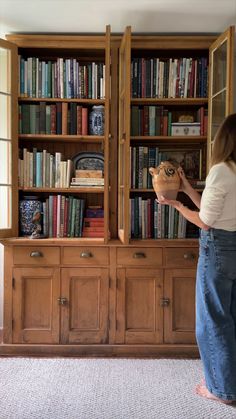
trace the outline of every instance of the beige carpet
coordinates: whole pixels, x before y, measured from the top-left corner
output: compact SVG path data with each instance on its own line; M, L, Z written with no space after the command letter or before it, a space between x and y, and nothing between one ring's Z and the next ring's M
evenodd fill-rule
M96 359L77 359L59 358L55 359L17 358L0 358L0 419L7 419L132 419L231 419L236 418L236 408L211 401L206 400L194 394L194 386L202 378L201 362L197 360L179 360Z

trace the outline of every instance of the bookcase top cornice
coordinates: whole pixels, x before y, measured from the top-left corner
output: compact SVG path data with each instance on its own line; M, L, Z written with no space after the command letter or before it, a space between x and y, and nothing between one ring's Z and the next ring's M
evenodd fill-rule
M6 39L19 47L28 48L68 48L73 49L86 48L101 49L105 48L105 33L98 35L67 35L59 34L55 35L47 34L10 34L6 35ZM131 48L135 49L208 49L215 40L217 36L213 35L152 35L147 33L140 35L132 34L131 43ZM120 43L122 36L117 34L111 34L111 42Z

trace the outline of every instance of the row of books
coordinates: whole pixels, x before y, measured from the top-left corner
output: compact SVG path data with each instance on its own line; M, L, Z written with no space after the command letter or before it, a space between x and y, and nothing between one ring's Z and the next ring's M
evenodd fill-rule
M56 237L60 238L65 237L103 237L104 233L104 210L100 207L91 207L85 208L85 200L73 197L74 196L54 195L50 195L42 204L42 209L43 215L42 219L43 233L46 237Z
M43 234L47 237L82 237L83 221L84 216L85 200L72 197L72 196L67 197L62 195L50 195L43 204L43 216L42 220L43 224Z
M22 149L21 155L18 161L18 171L19 187L23 188L34 187L42 188L46 187L51 188L68 188L70 185L71 179L73 172L73 165L72 160L62 161L62 153L58 152L54 154L47 152L47 150L40 151L36 148L33 148L33 152L29 151L25 148Z
M46 102L40 102L40 104L23 104L19 105L19 134L36 134L59 135L88 135L89 131L89 107L84 107L75 103L59 102L55 104L46 104Z
M176 120L178 117L178 112L168 110L164 108L164 106L147 106L131 106L131 136L172 136L172 122L177 122ZM207 135L208 114L207 110L202 106L196 111L192 113L193 120L200 123L200 135Z
M186 227L187 223L185 218L175 209L171 206L158 204L156 200L150 199L144 199L139 196L130 199L130 232L131 238L138 239L159 239L166 238L170 239L181 238L186 238Z
M149 172L149 167L156 167L163 161L170 161L177 166L181 166L184 170L187 178L199 180L202 179L202 151L199 149L194 150L190 149L170 149L160 150L159 147L137 146L132 146L130 149L130 187L136 189L136 188L140 189L145 188L149 189L152 188L152 178Z
M162 60L159 58L153 58L149 59L143 58L134 58L132 61L131 71L132 85L132 97L137 98L143 98L147 97L154 98L176 98L199 97L207 97L208 93L208 63L206 57L201 57L199 58L171 58L167 60Z
M19 55L19 96L23 97L42 98L77 98L100 99L105 98L105 63L99 62L81 63L75 58L70 58L66 59L59 57L54 60L43 60L38 57L28 57L26 58Z

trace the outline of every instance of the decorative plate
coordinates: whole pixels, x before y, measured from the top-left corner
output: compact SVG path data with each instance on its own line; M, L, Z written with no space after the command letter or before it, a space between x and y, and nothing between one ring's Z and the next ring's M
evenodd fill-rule
M104 173L104 157L103 153L95 152L82 152L75 155L72 159L72 161L74 165L74 169L77 170L102 170Z

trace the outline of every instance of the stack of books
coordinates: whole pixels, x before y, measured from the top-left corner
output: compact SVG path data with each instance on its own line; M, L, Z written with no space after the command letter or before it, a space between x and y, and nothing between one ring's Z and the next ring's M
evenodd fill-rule
M73 188L96 187L103 188L104 186L104 181L103 174L102 170L76 170L75 173L76 178L72 178L70 186Z
M97 237L102 238L104 235L104 210L102 207L98 206L89 206L85 211L85 215L84 219L82 236L85 237Z

